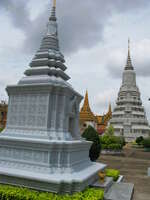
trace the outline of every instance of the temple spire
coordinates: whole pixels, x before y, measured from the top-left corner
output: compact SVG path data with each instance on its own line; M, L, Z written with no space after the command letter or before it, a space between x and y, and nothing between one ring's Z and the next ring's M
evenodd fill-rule
M108 113L112 113L111 104L110 102L109 104L109 108Z
M89 104L88 93L87 89L86 92L84 102L82 109L82 110L87 111L91 111Z
M51 15L47 24L47 31L45 34L45 35L42 40L41 45L39 49L32 60L30 64L30 68L25 71L25 75L29 76L33 75L35 78L35 74L37 76L46 75L49 77L54 77L60 81L66 81L70 79L70 78L65 72L65 71L67 68L64 63L65 63L65 60L63 55L60 51L59 46L58 27L56 19L56 0L52 0L53 4L52 3L52 8Z
M56 0L53 0L53 4L51 12L51 15L49 19L51 21L56 21L57 20L56 15Z
M91 110L89 103L88 95L88 91L86 89L86 92L83 105L80 112L80 120L83 121L86 119L88 121L95 121L96 123L97 120L95 116Z
M56 0L53 0L53 7L57 8L56 7Z
M127 62L125 68L125 70L132 70L135 68L133 68L130 54L130 39L128 39L128 51Z

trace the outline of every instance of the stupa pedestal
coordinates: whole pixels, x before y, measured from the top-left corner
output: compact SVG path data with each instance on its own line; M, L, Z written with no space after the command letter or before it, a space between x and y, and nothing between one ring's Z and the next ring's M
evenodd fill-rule
M89 158L89 149L92 143L81 139L79 131L79 105L82 99L81 95L75 91L67 81L70 77L65 73L66 67L64 64L65 61L63 56L59 50L56 19L54 6L49 20L47 32L42 41L41 46L30 64L30 68L25 71L26 76L21 79L17 85L7 87L7 90L9 97L8 116L6 128L0 136L0 183L23 186L40 190L65 193L69 193L81 191L86 187L94 182L98 179L98 171L104 169L105 165L98 163L91 162Z

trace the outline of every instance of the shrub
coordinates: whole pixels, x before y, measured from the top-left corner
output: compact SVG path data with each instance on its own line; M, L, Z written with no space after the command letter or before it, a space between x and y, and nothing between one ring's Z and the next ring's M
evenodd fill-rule
M150 138L145 138L142 142L143 146L146 148L150 148Z
M96 161L98 158L100 154L101 150L101 144L98 133L97 132L93 127L89 126L84 132L82 135L83 139L84 138L88 141L92 141L93 143L89 151L89 156L91 160L92 161Z
M139 145L141 145L144 139L143 136L138 137L136 139L136 143Z
M119 179L120 171L119 170L111 169L107 169L105 170L106 176L111 177L113 177L113 180L116 181L117 181L118 177Z
M3 130L3 128L0 128L0 132L4 131Z
M10 186L0 185L0 199L3 200L82 200L103 200L104 194L103 190L91 188L89 188L82 192L76 193L72 195L61 195L45 192L39 192L30 190L25 188L17 187Z
M118 143L114 144L116 143L112 144L110 144L108 145L108 149L113 150L121 150L122 148L121 144L116 144Z
M106 134L101 137L102 148L104 149L117 150L121 150L123 147L125 143L125 139L124 141L123 137L111 136Z
M126 142L124 137L120 136L121 137L117 136L116 137L117 142L119 145L120 143L122 147L126 145Z
M105 133L106 135L113 136L114 134L114 128L111 124L106 130Z

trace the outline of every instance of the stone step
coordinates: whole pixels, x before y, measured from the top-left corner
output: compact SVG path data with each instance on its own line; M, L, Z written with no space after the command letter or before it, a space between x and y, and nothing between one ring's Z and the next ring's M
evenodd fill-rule
M104 190L104 192L107 192L109 190L113 183L113 178L111 177L105 177L105 181L104 182L100 182L99 180L92 184L91 187L98 188L100 188Z
M134 188L134 184L130 183L114 183L108 191L108 192L105 193L104 198L106 200L132 200Z

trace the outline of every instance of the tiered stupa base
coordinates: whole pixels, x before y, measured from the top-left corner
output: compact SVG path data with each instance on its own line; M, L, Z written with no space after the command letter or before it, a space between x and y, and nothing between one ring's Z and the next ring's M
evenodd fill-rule
M34 189L54 192L55 193L72 193L84 190L88 185L90 185L98 179L98 171L105 169L105 165L103 164L91 162L88 157L89 148L91 144L90 142L82 141L60 141L36 140L37 139L32 140L6 137L2 136L0 140L0 153L1 157L0 164L0 183L9 184L27 187Z

